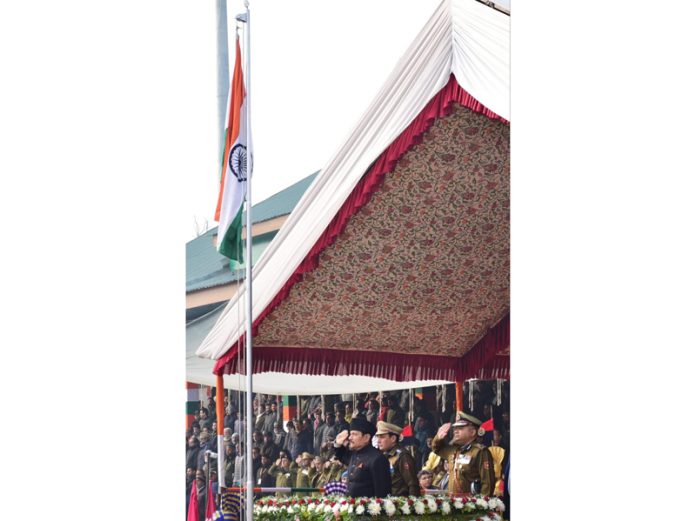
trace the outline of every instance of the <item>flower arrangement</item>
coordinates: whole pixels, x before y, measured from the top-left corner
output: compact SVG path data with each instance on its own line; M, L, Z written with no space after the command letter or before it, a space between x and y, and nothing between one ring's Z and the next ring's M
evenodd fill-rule
M393 520L417 520L424 517L433 518L445 516L463 521L501 521L505 506L499 498L486 496L451 497L446 495L427 495L419 497L356 498L341 496L325 496L321 498L296 497L280 498L265 498L257 501L254 506L254 519L262 521L349 521L368 520L372 521Z

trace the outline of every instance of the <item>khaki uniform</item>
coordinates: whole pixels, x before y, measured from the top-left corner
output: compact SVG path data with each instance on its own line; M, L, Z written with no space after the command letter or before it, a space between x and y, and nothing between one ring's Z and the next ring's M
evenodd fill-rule
M396 446L389 451L384 453L390 463L391 481L391 495L398 496L420 496L421 492L419 482L416 475L415 462L412 456L407 452Z
M298 467L293 461L288 470L286 470L274 464L269 468L268 473L276 477L275 487L293 487L296 481ZM279 497L284 497L288 495L287 493L278 492L275 494Z
M448 491L452 493L463 493L468 494L472 493L471 484L477 482L480 486L480 495L493 495L495 479L493 459L490 452L483 444L471 443L465 446L445 445L445 440L437 437L432 442L433 451L442 458L447 460L449 465L449 476Z
M298 467L297 471L295 484L295 488L310 488L311 486L312 480L316 472L315 468L311 467L305 469ZM305 492L299 493L298 491L297 496L305 496L309 494Z
M345 467L338 460L332 463L330 468L330 472L328 481L341 481L341 477L344 471L345 471Z

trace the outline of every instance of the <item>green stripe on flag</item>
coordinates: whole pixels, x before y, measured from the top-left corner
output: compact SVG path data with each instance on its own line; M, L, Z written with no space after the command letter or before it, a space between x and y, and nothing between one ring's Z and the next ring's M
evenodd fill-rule
M243 206L240 206L237 214L228 228L224 236L219 243L219 252L223 255L241 264L243 263L242 221Z
M198 410L200 407L200 402L186 402L186 414L195 414Z

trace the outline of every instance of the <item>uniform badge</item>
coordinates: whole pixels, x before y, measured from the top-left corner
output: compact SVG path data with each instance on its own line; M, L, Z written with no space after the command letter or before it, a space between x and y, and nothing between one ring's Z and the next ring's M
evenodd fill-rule
M478 436L484 436L486 432L487 431L483 428L479 428L478 431Z
M469 464L471 460L471 456L469 455L465 455L461 454L457 459L457 463L463 465Z

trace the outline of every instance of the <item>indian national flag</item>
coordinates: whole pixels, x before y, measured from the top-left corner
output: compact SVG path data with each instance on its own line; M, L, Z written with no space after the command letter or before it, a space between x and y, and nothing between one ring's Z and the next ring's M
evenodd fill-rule
M219 194L215 218L219 222L218 233L218 250L222 255L241 263L243 258L241 233L242 229L242 216L243 202L246 194L247 164L251 171L251 149L247 126L247 105L244 81L241 65L241 53L238 37L236 43L236 57L228 104L228 115Z

